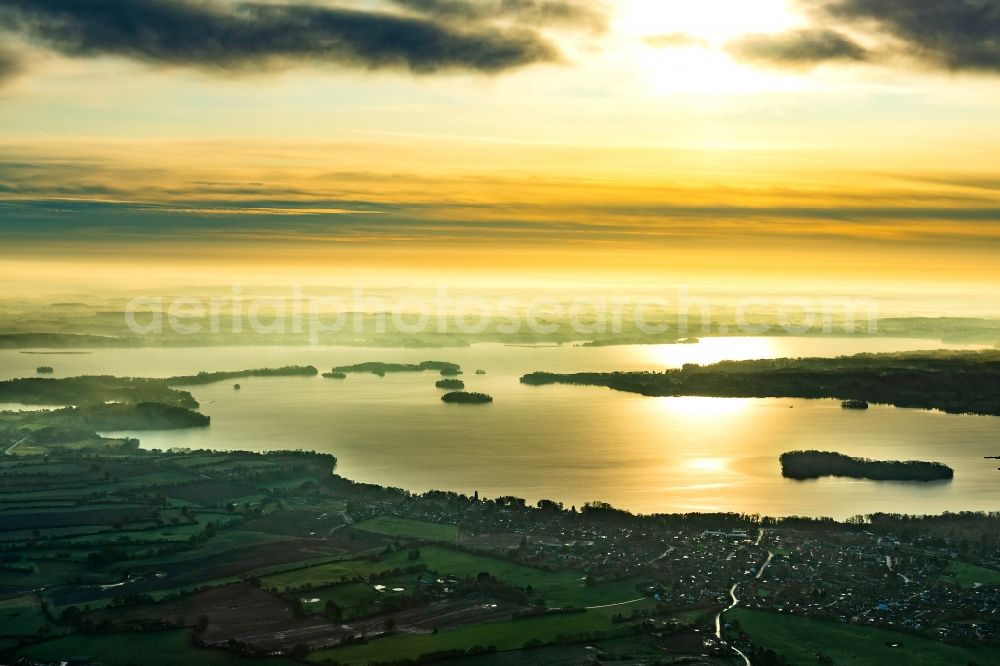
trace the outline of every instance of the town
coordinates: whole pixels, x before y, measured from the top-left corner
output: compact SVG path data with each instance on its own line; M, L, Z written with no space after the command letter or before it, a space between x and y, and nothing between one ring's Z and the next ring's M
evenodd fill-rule
M636 516L599 502L569 508L547 499L533 504L516 497L488 498L440 491L421 494L355 483L334 474L333 456L294 451L263 454L123 449L52 449L45 455L11 456L0 462L0 596L1 648L13 663L156 663L126 647L138 631L172 657L195 655L200 663L412 663L444 660L455 663L531 663L736 664L838 663L848 634L851 653L867 655L865 663L999 663L1000 551L996 514L969 513L925 518L873 514L847 521L726 514Z

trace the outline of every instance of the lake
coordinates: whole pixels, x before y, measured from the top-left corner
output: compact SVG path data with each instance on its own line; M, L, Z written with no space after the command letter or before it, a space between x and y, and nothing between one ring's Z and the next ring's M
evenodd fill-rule
M870 512L929 513L965 510L1000 510L1000 470L986 455L1000 455L1000 419L873 406L867 411L842 410L838 402L777 399L650 398L598 388L567 386L526 387L517 382L522 374L538 370L560 372L658 369L730 359L835 355L940 348L934 341L903 338L707 338L697 344L607 347L510 347L491 343L453 350L283 347L247 347L96 350L88 355L31 355L0 351L0 377L33 376L38 365L53 365L56 377L84 374L163 376L308 363L322 369L364 361L412 362L439 360L461 363L468 390L487 392L496 398L492 405L448 405L441 403L436 374L351 375L345 380L314 378L240 379L242 390L234 392L231 381L190 388L213 423L208 429L134 433L145 448L312 449L337 455L339 473L351 479L420 491L440 489L491 496L513 494L534 501L546 497L573 506L595 499L638 512L736 511L748 513L845 517ZM955 468L956 478L950 483L914 484L827 479L799 483L781 477L778 455L792 449L818 449L883 459L919 459L943 462Z

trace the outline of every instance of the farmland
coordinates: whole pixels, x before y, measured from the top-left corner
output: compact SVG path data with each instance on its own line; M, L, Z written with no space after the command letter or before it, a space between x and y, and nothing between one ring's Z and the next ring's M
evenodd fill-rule
M332 658L343 664L364 664L370 662L393 662L409 657L437 652L460 650L466 651L477 646L503 651L516 650L533 640L541 643L555 641L570 635L611 633L617 628L611 620L616 611L605 609L578 613L545 615L529 619L492 622L457 628L433 634L399 636L363 645L352 646L314 653L309 660L320 662Z
M211 664L228 658L219 648L247 657L279 652L323 660L327 653L389 656L423 648L438 633L445 649L467 651L483 640L515 650L528 641L550 642L597 632L631 631L632 624L611 623L612 615L653 609L637 577L598 581L577 568L514 561L503 549L477 550L457 546L460 532L457 523L383 514L352 523L347 513L387 492L329 476L335 461L328 456L293 453L256 454L170 453L132 451L80 454L68 448L43 459L27 453L1 461L0 473L6 481L0 518L0 546L8 553L0 573L0 613L6 633L0 648L21 645L20 654L45 659L85 653L112 665L140 660L134 650L122 648L126 636L143 631L164 664L179 659ZM520 537L478 532L472 543L517 543ZM554 609L610 605L589 611L558 612ZM427 507L447 508L448 501L432 500Z
M119 634L97 635L78 634L34 645L24 650L23 655L50 662L63 659L68 655L87 655L107 666L174 666L185 663L196 663L201 666L291 666L297 662L283 658L271 658L264 660L238 657L221 650L206 650L194 646L191 641L191 632L186 630L170 630L144 633L139 641L134 634Z
M1000 663L1000 648L964 648L901 633L866 627L847 626L808 618L780 615L735 608L730 617L738 622L741 631L745 631L760 644L779 652L793 665L817 663L817 653L832 659L830 663L854 666L880 666L905 663L914 666L938 666L942 664L981 664Z
M381 516L364 522L357 525L358 529L388 535L431 541L454 542L458 540L459 530L457 526L430 523L385 516Z
M433 574L432 578L447 577L458 579L474 578L484 573L513 586L530 590L552 607L580 607L622 603L642 597L635 579L587 585L585 573L570 569L554 571L536 568L493 557L436 546L424 546L417 549L396 551L382 558L335 561L311 567L263 577L262 585L279 590L296 589L309 589L309 595L316 596L315 589L362 579L370 579L373 585L398 572L408 570L412 573L423 571Z
M262 582L265 587L279 590L300 588L304 586L319 587L356 579L380 575L406 565L405 553L397 552L383 558L344 560L339 560L320 564L310 567L283 572L262 577Z
M34 594L0 600L0 637L30 635L44 633L51 630L51 626L41 610L39 600Z
M72 444L39 452L30 447L0 458L0 658L30 657L43 663L82 654L106 664L227 664L300 662L354 664L407 661L427 654L464 664L576 664L598 655L644 664L661 657L722 666L734 664L733 648L712 638L714 617L734 580L746 583L746 605L726 616L740 649L763 659L799 660L811 650L827 650L842 663L883 663L909 649L938 658L986 663L997 654L992 629L998 592L991 516L976 514L940 518L942 541L933 520L903 523L913 542L901 544L897 519L882 516L866 530L835 523L805 524L731 515L637 517L597 503L570 512L545 501L533 507L513 496L488 499L438 491L422 495L350 481L334 474L335 458L306 452L242 453L145 451L127 447L82 448ZM855 594L827 600L823 585L850 585ZM764 579L744 579L774 553ZM839 621L776 612L789 606ZM956 553L929 549L936 543L964 544ZM933 608L958 609L935 616ZM864 649L843 649L851 640Z

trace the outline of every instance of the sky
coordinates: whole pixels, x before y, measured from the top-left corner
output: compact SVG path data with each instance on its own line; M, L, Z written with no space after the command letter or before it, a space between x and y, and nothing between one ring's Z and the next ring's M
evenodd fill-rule
M316 282L373 278L499 284L512 280L646 285L658 282L866 284L992 290L1000 277L1000 0L260 0L0 0L0 279L8 284L279 280Z

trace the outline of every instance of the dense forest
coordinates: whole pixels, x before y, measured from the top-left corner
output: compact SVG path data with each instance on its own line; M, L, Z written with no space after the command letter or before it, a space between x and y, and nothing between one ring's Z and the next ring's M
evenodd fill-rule
M949 480L953 478L955 472L949 467L937 462L909 461L881 461L852 457L837 453L814 451L796 451L785 453L780 456L783 476L794 479L804 480L831 476L884 481L926 481Z
M237 371L209 372L200 372L196 375L172 377L166 380L167 384L172 386L183 385L199 385L240 378L271 377L315 376L319 373L318 369L312 366L287 366L279 368L265 368Z
M32 377L0 381L0 402L6 402L37 405L77 405L95 403L160 403L191 409L199 407L198 403L189 392L173 387L200 385L240 378L314 376L319 372L314 366L287 366L273 369L268 368L222 372L201 372L195 375L176 376L167 378L143 378L117 377L105 375L72 377L59 379Z
M778 359L747 361L727 361L708 366L686 365L682 369L659 372L627 372L560 374L537 372L523 376L520 381L526 385L569 384L599 386L650 396L693 396L759 398L800 398L853 400L911 408L936 409L946 412L1000 416L1000 351L956 352L945 351L884 354L864 354L830 359L820 358Z
M436 387L441 389L454 390L462 390L466 387L464 381L457 379L443 379L436 382Z
M33 377L0 381L0 402L40 405L75 405L95 403L124 402L128 403L155 402L189 408L198 408L198 403L190 393L172 388L169 379L123 378L108 376L83 376L57 379Z
M483 393L457 391L445 394L441 398L442 402L461 404L484 404L493 402L493 397Z
M442 361L425 361L418 364L412 364L377 362L367 362L350 365L334 367L330 372L323 376L336 376L340 374L357 373L368 373L383 376L390 373L420 372L431 371L439 372L443 376L457 375L461 373L460 366L456 364Z

